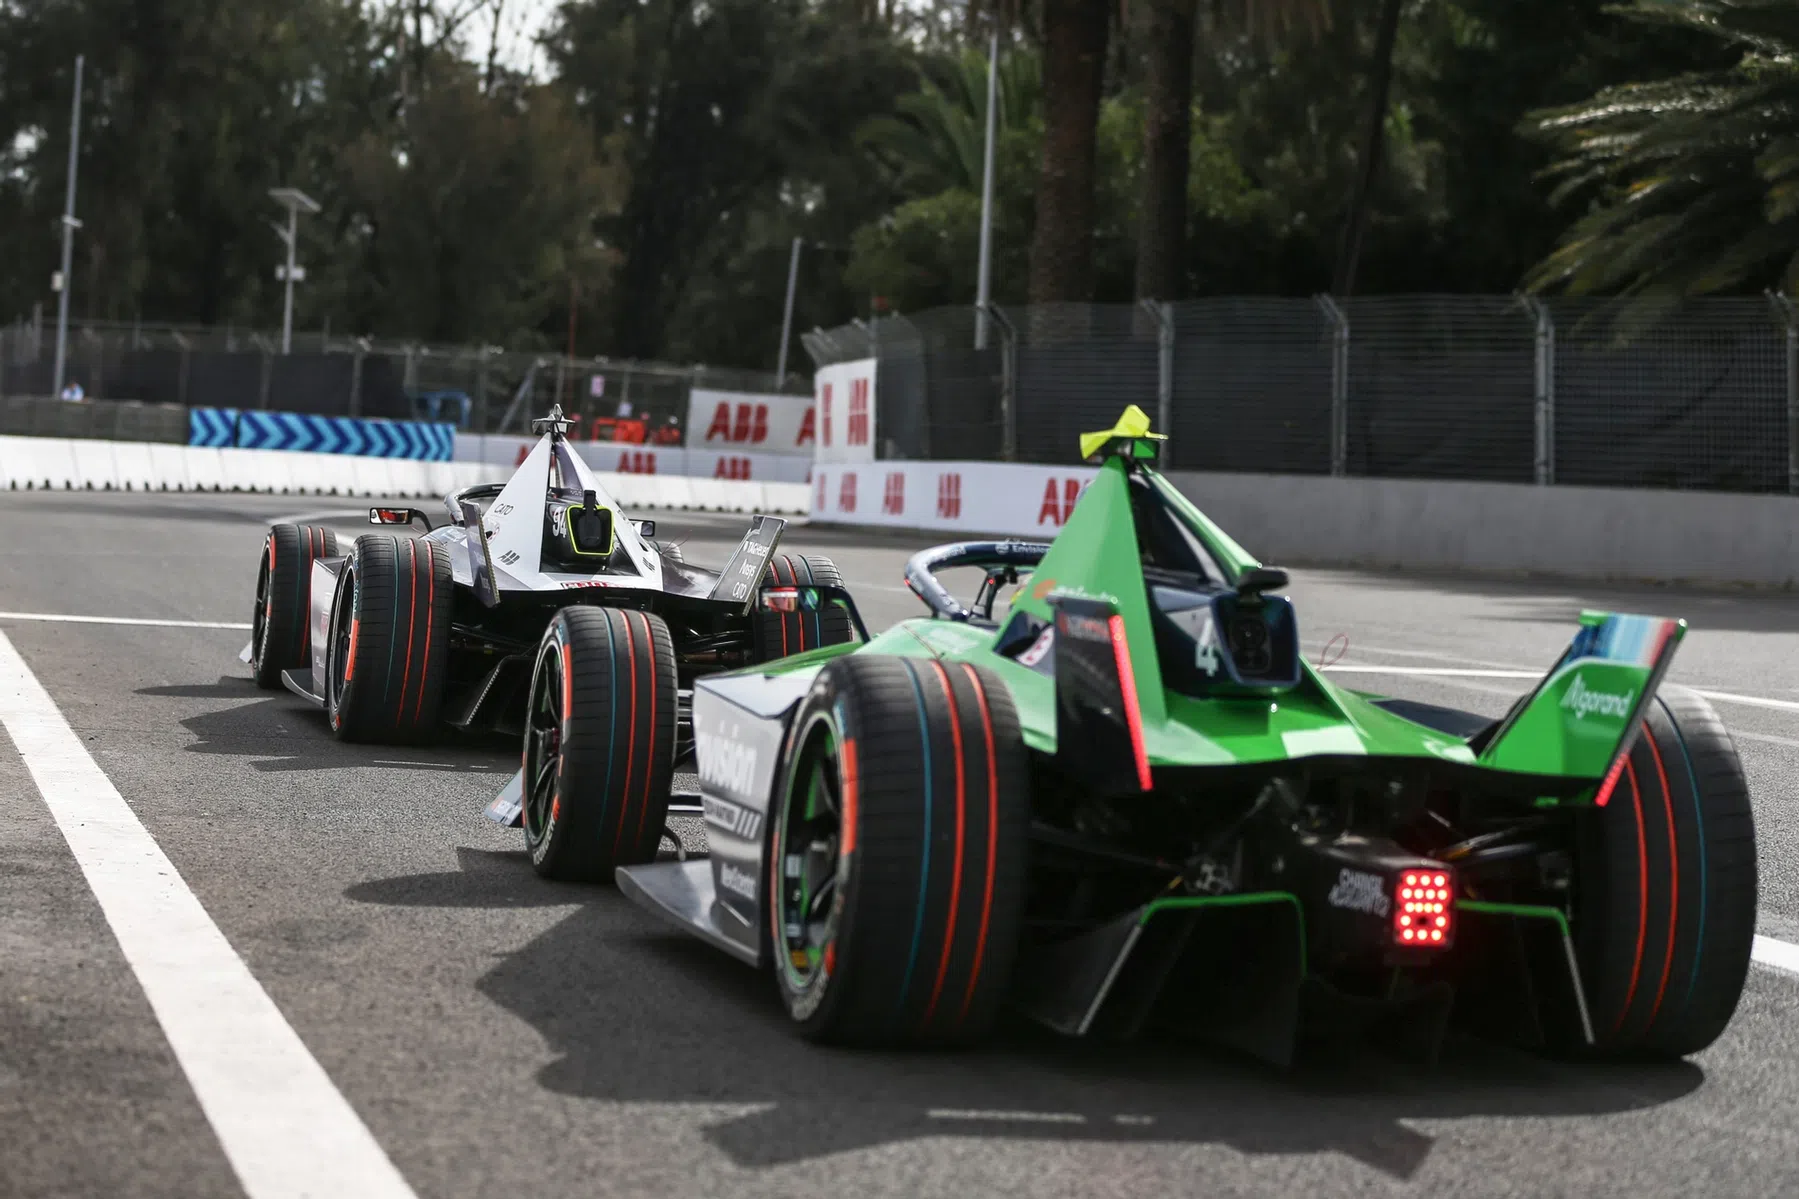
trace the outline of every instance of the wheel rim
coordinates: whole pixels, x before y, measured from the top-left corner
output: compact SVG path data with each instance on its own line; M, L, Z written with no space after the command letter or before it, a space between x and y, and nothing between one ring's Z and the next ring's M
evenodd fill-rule
M272 582L266 548L259 571L253 617L253 654L258 666L267 656L267 639L269 631L269 609L272 602Z
M819 714L807 728L777 831L775 867L779 880L774 936L781 972L794 991L805 991L835 969L836 940L843 906L841 890L844 882L841 853L843 798L837 734L831 723Z
M535 843L545 835L558 802L557 785L560 769L564 698L564 663L560 644L553 640L544 646L535 672L526 728L522 777L524 823L529 840Z
M346 571L338 599L333 608L333 625L330 643L329 679L331 707L334 715L340 713L343 700L348 685L345 676L348 668L356 599L356 581L354 572Z

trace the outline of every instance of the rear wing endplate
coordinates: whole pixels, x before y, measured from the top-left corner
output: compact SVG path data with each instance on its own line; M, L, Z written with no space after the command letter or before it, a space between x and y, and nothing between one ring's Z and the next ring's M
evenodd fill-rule
M1557 663L1489 734L1476 739L1480 764L1501 769L1595 779L1600 783L1594 802L1605 803L1642 731L1643 723L1687 628L1683 620L1624 614L1582 612L1580 629Z
M741 612L747 615L754 604L761 582L787 523L784 519L756 513L740 544L721 572L718 581L708 599L741 605Z

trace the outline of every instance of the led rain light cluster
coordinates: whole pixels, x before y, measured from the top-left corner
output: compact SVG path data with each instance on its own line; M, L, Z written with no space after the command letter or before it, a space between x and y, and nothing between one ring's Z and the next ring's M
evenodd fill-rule
M1396 944L1436 948L1448 947L1453 937L1453 875L1447 871L1425 870L1407 870L1402 873L1394 907L1394 936Z

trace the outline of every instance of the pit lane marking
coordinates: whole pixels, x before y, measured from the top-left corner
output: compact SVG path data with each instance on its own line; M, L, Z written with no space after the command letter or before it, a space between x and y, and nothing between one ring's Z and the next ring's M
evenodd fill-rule
M194 621L166 619L117 617L0 611L0 620L18 621L133 626L236 630L245 631L253 629L250 623Z
M7 637L0 633L0 725L4 726L76 860L241 1185L252 1199L298 1199L302 1196L366 1196L372 1199L416 1199L410 1187L217 927L156 842L93 758Z

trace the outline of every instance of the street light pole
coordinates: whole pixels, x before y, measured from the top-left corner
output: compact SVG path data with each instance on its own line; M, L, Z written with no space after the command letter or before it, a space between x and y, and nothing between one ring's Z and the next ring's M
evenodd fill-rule
M975 349L986 349L988 337L988 310L991 300L991 263L992 217L995 166L997 99L997 70L999 50L999 28L996 20L990 38L986 107L985 140L978 268Z
M792 242L783 321L781 342L778 354L777 389L783 388L785 382L798 270L802 244L802 238L796 236Z
M53 396L61 398L65 377L67 328L72 267L72 241L74 230L80 226L74 215L76 194L82 83L85 57L78 54L75 64L75 76L72 109L65 209L62 233L58 326L53 379Z
M282 350L284 356L290 353L294 291L295 282L304 278L304 269L296 266L297 216L302 210L310 215L321 211L320 205L299 190L291 188L279 188L270 190L269 195L288 210L288 221L285 229L271 223L271 227L286 245L287 255L285 267L277 269L277 277L285 281L285 291Z

